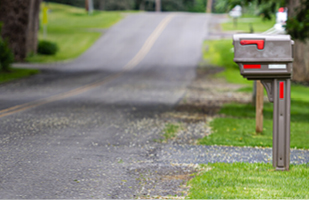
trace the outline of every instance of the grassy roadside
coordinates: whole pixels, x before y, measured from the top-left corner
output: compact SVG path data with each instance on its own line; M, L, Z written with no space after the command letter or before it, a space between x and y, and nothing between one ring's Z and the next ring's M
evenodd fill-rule
M243 199L290 198L309 198L309 165L290 165L290 171L275 171L270 163L257 163L253 164L249 163L216 163L201 166L205 168L195 176L189 183L190 191L187 198L194 199L230 199L239 198ZM247 146L272 147L272 117L273 105L268 102L264 103L264 132L258 135L255 131L255 108L250 104L243 104L234 102L223 106L219 112L222 116L213 120L210 124L212 128L212 134L199 140L199 144L210 145ZM252 92L252 82L245 79L240 75L239 68L233 61L232 40L220 40L216 41L205 41L204 59L211 65L225 67L224 71L214 76L218 78L224 78L228 83L235 84L242 84L244 87L238 91L247 92ZM309 149L309 92L309 88L301 85L292 84L291 91L291 148Z
M9 71L11 72L1 72L0 75L0 83L3 83L14 80L26 77L39 73L39 70L33 69L25 69L13 68Z
M36 55L30 55L27 59L28 62L36 62L43 63L59 61L71 59L75 58L82 54L85 51L100 37L102 33L94 29L104 29L108 28L123 18L121 12L108 12L94 11L93 15L88 15L84 9L74 7L60 4L53 3L49 3L48 26L48 32L46 40L54 42L58 45L59 51L56 55L52 56ZM43 39L43 27L40 27L39 35L39 39Z
M224 23L221 24L222 30L225 31L233 31L246 32L250 32L251 30L252 29L254 33L259 33L264 32L269 29L273 27L275 23L275 16L273 16L271 20L265 20L262 18L257 16L247 15L246 14L244 15L238 19L236 28L234 26L233 19L230 17L228 22Z
M291 165L290 171L286 172L276 171L275 172L271 164L255 163L257 164L241 163L235 163L231 164L223 163L215 163L201 166L204 168L199 174L199 175L192 179L189 183L191 187L188 198L193 199L236 199L234 198L243 199L284 199L288 198L299 199L309 199L309 184L308 180L309 174L309 166L305 165Z

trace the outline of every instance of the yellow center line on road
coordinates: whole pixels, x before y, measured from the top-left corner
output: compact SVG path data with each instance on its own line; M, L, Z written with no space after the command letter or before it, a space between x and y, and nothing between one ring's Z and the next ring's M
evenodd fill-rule
M142 61L149 52L155 42L161 34L168 24L172 19L175 15L176 14L171 14L169 15L161 21L161 22L149 37L146 41L143 46L133 59L126 65L123 69L127 71L132 69Z
M149 52L158 38L175 15L176 14L170 14L164 18L148 38L140 50L135 56L132 60L131 60L123 67L121 71L102 80L82 86L78 88L60 94L45 98L37 100L23 104L17 105L6 109L0 110L0 118L13 114L26 110L59 100L77 95L88 91L94 88L102 85L109 81L110 81L120 76L126 72L131 70L135 68L145 57Z

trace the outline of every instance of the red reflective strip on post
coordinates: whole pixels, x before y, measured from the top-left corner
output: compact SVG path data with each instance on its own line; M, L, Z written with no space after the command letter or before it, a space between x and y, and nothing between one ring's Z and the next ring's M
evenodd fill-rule
M261 67L261 65L259 64L244 64L243 67L245 69L260 69Z
M284 99L284 82L279 82L279 97L280 99Z
M250 45L255 44L257 45L257 49L261 50L264 49L264 42L265 44L264 40L241 40L240 43L242 45Z

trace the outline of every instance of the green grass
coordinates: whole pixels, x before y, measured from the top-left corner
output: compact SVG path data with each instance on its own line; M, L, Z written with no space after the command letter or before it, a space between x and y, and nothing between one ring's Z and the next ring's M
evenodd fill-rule
M18 79L26 77L39 73L39 70L33 69L25 69L14 68L10 69L10 72L0 72L0 83L2 83Z
M170 139L176 136L176 134L180 129L181 128L180 124L167 123L165 126L164 130L163 131L163 136L166 142L169 138Z
M255 129L255 118L238 118L230 117L218 118L214 119L210 125L213 129L213 133L209 136L205 137L199 141L199 144L206 145L224 145L233 146L272 147L272 119L269 119L272 114L269 112L264 115L265 116L263 130L263 134L256 134ZM291 121L291 139L290 144L291 148L309 149L309 145L308 141L309 137L309 125L308 121L295 122ZM227 105L234 109L238 106L232 105ZM255 115L255 113L252 108L249 112ZM245 112L245 110L241 110L240 112ZM243 107L247 107L244 104ZM293 117L290 118L293 119Z
M255 108L250 104L230 103L232 104L225 104L220 111L220 114L225 114L226 118L217 118L210 124L213 128L213 134L200 140L200 144L213 145L211 144L224 145L247 146L253 146L272 147L272 127L273 107L273 103L264 103L264 108L263 112L264 120L264 129L262 134L255 134ZM292 86L291 112L291 139L290 143L292 148L300 148L309 149L309 96L306 97L299 94L302 89L306 89L307 95L309 92L309 88L298 88L301 86L294 86L299 89L294 91ZM293 93L294 95L302 98L297 98L293 97Z
M264 103L264 129L262 134L255 134L255 108L250 104L241 104L233 103L224 105L219 113L227 116L224 118L217 118L212 121L213 133L210 135L200 140L200 144L209 145L216 145L251 146L272 147L272 120L273 104L269 103ZM309 88L301 85L292 84L291 89L291 148L302 148L309 149ZM249 81L242 77L240 74L238 66L233 62L233 52L229 50L232 48L232 40L221 40L219 41L206 41L204 46L208 46L204 52L204 59L208 61L212 65L224 67L226 70L214 76L226 79L230 83L242 84L245 86L237 91L248 92L252 92L253 81Z
M237 23L237 27L234 27L233 19L230 17L228 22L221 24L222 30L225 31L234 31L245 32L250 33L251 26L252 26L254 33L260 33L265 31L271 28L275 25L275 18L273 15L272 20L264 20L262 17L256 16L245 15L238 19Z
M59 46L59 51L55 56L36 55L28 56L27 61L32 62L43 62L41 63L60 61L76 58L89 48L102 34L92 29L104 29L108 28L123 18L121 12L107 12L95 11L92 16L87 14L84 9L69 6L60 4L53 3L49 3L49 7L50 11L48 15L49 19L48 28L48 32L46 40L54 42ZM43 27L41 26L39 33L39 38L43 40Z
M249 81L243 78L240 74L238 65L233 61L234 55L233 51L232 50L233 46L232 44L232 40L215 40L211 41L204 41L203 59L207 61L210 64L215 66L224 67L225 69L224 71L215 75L218 78L225 78L228 82L233 83L241 84L245 84L249 85L252 84L252 81Z
M244 163L235 163L231 164L223 163L213 163L215 164L202 165L205 169L197 176L189 182L190 188L188 198L193 199L233 199L237 198L242 199L283 199L288 198L305 199L309 199L309 166L305 165L290 165L290 171L274 171L274 170L271 164L266 164L258 163L254 164Z

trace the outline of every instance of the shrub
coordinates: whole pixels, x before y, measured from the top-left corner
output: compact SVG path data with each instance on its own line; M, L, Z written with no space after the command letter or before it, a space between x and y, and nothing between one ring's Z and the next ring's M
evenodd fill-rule
M8 41L7 40L3 40L1 36L0 37L0 70L3 71L9 71L10 66L14 61L14 56L12 51L9 47ZM1 30L2 24L0 24L0 32L1 34Z
M41 54L48 55L52 55L56 54L57 50L58 52L58 47L56 43L48 41L46 41L42 40L44 41L39 41L38 48L38 53Z

